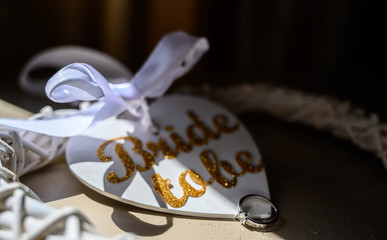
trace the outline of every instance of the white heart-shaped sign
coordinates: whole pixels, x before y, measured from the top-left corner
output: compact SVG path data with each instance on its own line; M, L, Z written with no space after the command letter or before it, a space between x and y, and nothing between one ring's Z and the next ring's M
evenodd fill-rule
M238 211L238 203L241 198L249 194L259 194L269 199L269 190L261 156L250 134L240 121L231 113L220 106L202 98L175 95L162 97L151 104L150 113L153 121L159 129L159 133L155 135L143 129L141 125L124 117L110 119L69 140L66 152L66 157L71 170L83 183L102 194L120 201L143 208L164 212L193 216L225 218L234 218Z

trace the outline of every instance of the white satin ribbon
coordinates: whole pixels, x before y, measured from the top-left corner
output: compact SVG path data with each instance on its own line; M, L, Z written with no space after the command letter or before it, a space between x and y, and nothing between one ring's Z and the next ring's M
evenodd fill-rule
M101 74L111 82L116 82L123 78L126 79L130 79L133 75L129 69L124 66L121 62L106 54L97 50L81 46L74 46L71 45L67 46L61 46L50 48L40 52L31 58L23 67L18 78L19 87L28 94L39 96L44 96L45 92L44 93L45 86L47 82L47 78L39 77L31 77L30 73L35 70L42 68L47 68L60 69L69 64L76 62L85 62L97 69Z
M91 101L96 100L100 102L71 115L34 120L8 119L0 119L0 124L12 127L19 128L53 136L65 137L77 135L86 129L106 119L119 114L126 110L136 119L142 122L143 126L151 130L153 126L147 108L146 98L156 98L162 96L176 79L188 72L209 48L208 41L204 38L198 38L190 36L182 32L174 32L163 37L141 69L134 76L131 80L123 83L111 83L95 69L86 63L73 63L63 68L50 78L46 85L46 93L49 98L56 102Z

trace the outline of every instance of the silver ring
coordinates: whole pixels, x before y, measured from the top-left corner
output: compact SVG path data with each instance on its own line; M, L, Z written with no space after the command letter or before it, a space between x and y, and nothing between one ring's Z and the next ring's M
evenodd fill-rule
M259 231L270 231L279 220L279 212L275 205L268 199L260 195L255 194L251 194L245 196L240 199L238 207L238 212L237 217L242 224L242 225L253 228ZM265 212L257 213L253 213L254 208L260 208L261 212L262 210Z

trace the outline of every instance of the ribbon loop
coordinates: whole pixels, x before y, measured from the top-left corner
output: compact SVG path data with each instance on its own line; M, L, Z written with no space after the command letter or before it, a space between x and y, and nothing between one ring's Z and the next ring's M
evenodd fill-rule
M136 73L131 82L134 85L143 93L144 97L153 98L159 97L163 95L173 82L175 80L183 75L191 69L205 52L209 49L208 41L204 38L198 38L190 36L182 32L174 32L163 37L141 69Z
M103 76L111 82L122 82L122 79L126 79L126 81L132 77L131 71L120 62L108 55L97 50L81 46L74 46L70 45L68 46L60 46L47 49L35 55L24 65L18 78L19 87L27 93L39 96L43 96L46 83L47 83L47 78L39 77L40 78L33 77L29 74L33 71L42 68L47 68L60 69L69 64L76 62L85 62L97 69L103 74Z
M73 63L63 68L50 78L46 85L45 91L47 96L53 101L62 103L67 102L71 102L80 100L85 101L90 101L97 100L107 95L113 94L112 90L109 86L108 82L101 74L88 64L82 63Z

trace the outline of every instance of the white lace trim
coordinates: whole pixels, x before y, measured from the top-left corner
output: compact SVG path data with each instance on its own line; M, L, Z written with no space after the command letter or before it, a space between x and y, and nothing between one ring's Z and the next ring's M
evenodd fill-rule
M293 122L298 122L318 129L327 130L337 137L348 140L361 149L372 152L383 161L384 166L387 170L387 124L380 122L377 114L366 115L363 109L353 107L348 101L341 101L331 97L315 95L296 90L261 83L247 84L248 83L225 88L221 88L208 85L202 88L190 87L181 90L182 92L199 93L220 103L236 113L240 113L249 111L264 112L268 113L286 121Z

